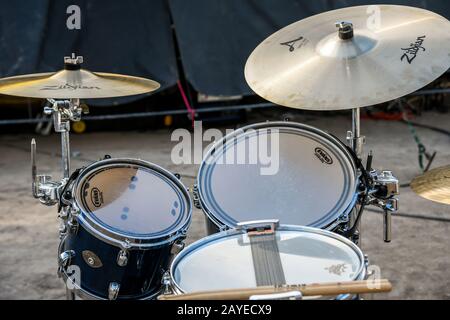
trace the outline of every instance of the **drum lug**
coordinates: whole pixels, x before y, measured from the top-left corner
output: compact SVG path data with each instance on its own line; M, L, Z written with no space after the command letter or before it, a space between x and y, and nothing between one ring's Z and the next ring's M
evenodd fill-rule
M78 214L79 216L80 211L77 207L73 206L72 207L70 210L70 216L68 217L67 224L67 231L73 234L77 234L79 226L79 225L77 218Z
M365 254L364 257L364 264L367 270L367 267L368 269L370 263L369 258L367 254Z
M116 300L120 289L120 284L116 282L112 282L109 284L108 291L108 299L111 300Z
M61 275L66 268L70 265L72 258L76 255L75 251L71 250L69 250L62 252L59 256L58 263L59 267L58 268L58 275Z
M76 233L77 235L79 225L77 220L72 217L67 223L68 229L69 232L75 235Z
M357 229L351 237L351 241L356 244L358 245L359 243L360 238L360 234L358 230Z
M368 279L375 275L375 270L369 268L370 264L368 255L366 253L364 256L364 265L366 272L365 280L366 279Z
M173 254L175 255L182 251L184 248L185 247L184 238L183 239L175 241L171 249L171 254Z
M161 282L161 283L163 287L163 295L169 295L173 294L173 292L171 284L171 279L169 271L166 271L163 275Z
M344 215L338 218L338 222L339 226L341 224L347 224L349 221L349 214L345 214L347 215Z
M192 192L193 196L193 202L194 206L198 209L202 209L198 192L198 187L196 183L195 185L194 183Z
M61 241L66 235L67 233L67 226L65 222L64 221L60 221L59 230L59 236Z
M128 262L129 256L129 254L127 250L122 249L122 250L119 251L117 258L117 264L122 267L126 266Z
M123 248L121 249L126 251L129 250L131 248L131 244L129 243L131 243L129 239L125 239L124 241L120 243L120 247Z

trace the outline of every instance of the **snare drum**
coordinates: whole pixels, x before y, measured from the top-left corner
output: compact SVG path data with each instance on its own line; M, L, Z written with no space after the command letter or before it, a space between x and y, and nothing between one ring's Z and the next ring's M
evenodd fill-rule
M280 226L274 230L273 239L268 235L267 230L261 235L255 235L251 228L230 229L201 239L185 248L174 260L170 268L170 289L174 294L233 289L253 288L262 285L293 285L364 280L366 276L366 262L362 251L352 242L341 236L329 231L314 228L295 226ZM338 299L350 298L350 295L340 295Z
M200 167L194 193L194 203L205 212L207 219L207 228L209 234L237 226L238 222L269 219L278 219L281 224L317 227L322 229L333 230L348 222L348 217L357 200L358 177L354 158L345 145L336 138L321 130L303 124L287 122L266 122L245 127L226 136L207 152ZM268 147L276 146L267 152L273 159L274 174L263 174L268 161L261 161L261 142L267 141Z
M168 270L169 263L173 254L172 249L174 245L181 246L191 219L192 211L191 199L186 189L176 176L158 166L144 161L131 159L110 159L97 162L85 168L74 183L72 190L72 202L65 233L60 246L60 274L66 279L72 271L80 273L70 278L75 281L76 294L84 298L103 299L144 299L154 297L160 291L162 275Z

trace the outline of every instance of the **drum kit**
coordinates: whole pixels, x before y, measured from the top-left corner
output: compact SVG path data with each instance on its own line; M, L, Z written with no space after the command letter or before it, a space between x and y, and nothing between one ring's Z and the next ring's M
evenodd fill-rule
M390 171L378 171L372 168L372 152L363 166L362 151L365 139L360 132L360 108L399 98L423 87L443 74L450 67L450 22L443 17L425 10L402 6L379 5L379 23L368 24L368 6L352 7L323 13L289 25L263 41L251 54L245 66L245 77L251 88L260 96L279 105L299 109L328 111L350 109L353 115L352 130L347 133L348 146L337 138L317 128L293 122L268 122L251 125L226 136L207 152L200 167L195 185L190 191L182 183L179 176L151 163L136 159L114 159L108 156L83 168L70 170L70 121L78 121L88 109L79 99L114 97L148 93L159 89L159 83L146 79L114 74L92 72L82 69L83 58L75 55L65 58L63 71L0 79L0 94L48 99L45 114L52 115L55 131L61 133L63 178L55 182L50 175L37 175L35 139L31 144L33 196L46 206L57 205L61 223L58 256L58 273L67 283L68 298L107 299L215 299L220 298L267 299L327 296L342 299L356 298L359 293L388 291L392 288L388 281L380 280L380 286L372 289L367 281L369 261L358 246L360 236L359 223L366 205L375 205L384 211L384 241L391 242L391 213L396 211L399 182ZM264 135L270 135L277 130L279 141L279 171L273 175L260 175L260 165L223 164L219 160L232 149ZM412 189L429 199L450 203L450 168L429 171L412 183ZM205 212L208 236L184 248L184 243L191 220L194 205Z

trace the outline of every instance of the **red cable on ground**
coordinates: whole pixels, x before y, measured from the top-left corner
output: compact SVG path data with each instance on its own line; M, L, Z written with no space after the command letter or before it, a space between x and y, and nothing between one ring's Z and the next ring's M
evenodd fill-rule
M195 109L193 108L192 107L189 102L180 81L178 79L177 84L178 88L180 92L186 108L191 116L192 123L192 127L194 128L195 114Z

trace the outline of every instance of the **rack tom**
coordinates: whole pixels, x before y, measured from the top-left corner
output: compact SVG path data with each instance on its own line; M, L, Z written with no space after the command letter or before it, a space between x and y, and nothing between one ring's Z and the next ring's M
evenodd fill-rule
M148 299L159 293L163 273L167 270L172 256L174 246L181 246L191 219L192 211L191 199L186 189L177 177L160 167L144 161L131 159L109 159L94 163L83 170L72 187L72 202L66 231L60 246L60 273L65 279L70 278L78 295L84 298L103 299ZM74 276L74 271L79 273Z
M207 217L208 234L235 227L241 222L257 220L278 219L280 224L306 226L330 230L335 230L349 221L349 214L355 206L358 196L357 189L359 181L354 158L345 145L335 137L321 130L304 124L288 122L265 122L244 127L226 136L207 152L200 167L194 193L194 203L203 210ZM275 163L268 163L270 158Z

